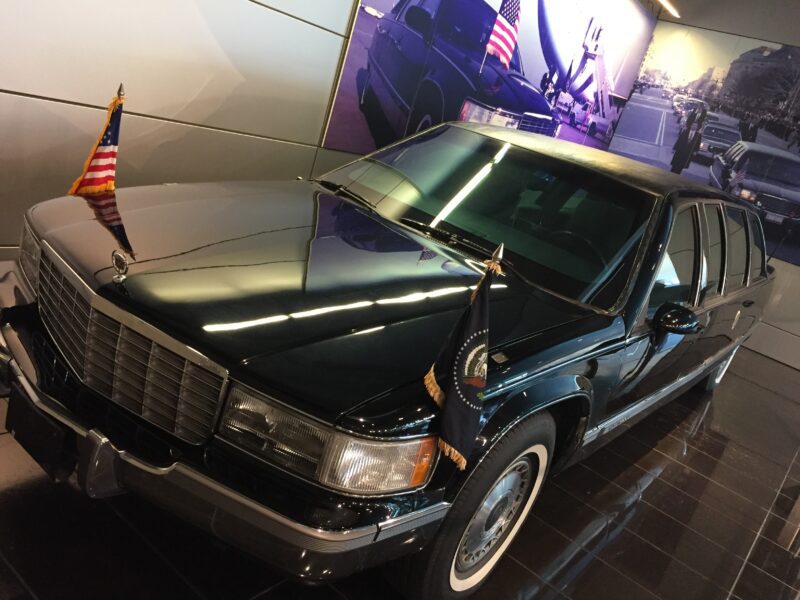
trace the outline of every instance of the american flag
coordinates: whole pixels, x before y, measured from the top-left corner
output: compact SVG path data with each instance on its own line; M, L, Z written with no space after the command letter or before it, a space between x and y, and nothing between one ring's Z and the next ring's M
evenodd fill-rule
M732 190L736 187L742 184L747 175L747 168L749 163L749 159L744 161L744 162L731 180L729 188Z
M114 190L117 155L122 112L123 96L117 96L109 106L105 127L85 163L83 171L73 184L68 193L71 195L82 196L89 194L96 194Z
M520 0L503 0L495 23L486 47L486 52L497 57L505 67L509 67L517 42L520 19Z
M75 196L81 196L93 210L98 221L110 231L122 249L135 258L117 206L115 188L116 165L124 94L120 85L120 90L109 106L105 126L88 157L81 174L74 182L68 193Z
M103 193L83 196L89 207L93 210L98 221L102 223L112 234L117 241L120 247L135 259L135 254L128 239L117 205L115 192L103 192Z

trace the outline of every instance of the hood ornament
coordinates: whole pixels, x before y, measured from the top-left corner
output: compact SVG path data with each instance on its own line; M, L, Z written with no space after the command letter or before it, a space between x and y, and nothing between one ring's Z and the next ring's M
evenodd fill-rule
M116 274L112 278L113 281L118 284L125 281L128 270L128 261L124 254L118 250L114 250L111 255L112 265Z

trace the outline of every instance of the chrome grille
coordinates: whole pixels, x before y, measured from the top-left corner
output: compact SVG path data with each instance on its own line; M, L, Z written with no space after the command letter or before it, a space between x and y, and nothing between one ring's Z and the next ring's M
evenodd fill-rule
M39 295L39 309L42 320L70 366L88 387L141 417L190 443L198 443L206 439L212 431L225 378L181 356L92 307L46 256L42 255L40 262Z
M794 217L796 215L800 215L800 205L782 198L762 193L757 196L757 200L760 204L760 206L766 210L786 216Z
M553 137L556 133L559 123L555 118L545 118L534 116L531 114L525 113L522 117L518 126L519 131L520 130L537 133Z

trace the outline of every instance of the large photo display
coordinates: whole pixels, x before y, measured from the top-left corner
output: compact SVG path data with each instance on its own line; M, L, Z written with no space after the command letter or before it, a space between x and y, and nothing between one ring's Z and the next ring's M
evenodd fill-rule
M359 8L324 144L328 148L364 154L403 137L444 121L458 120L488 123L539 133L606 149L633 87L655 24L654 16L635 0L610 0L600 3L590 0L365 0Z
M610 150L709 184L755 204L761 213L770 254L800 265L800 242L797 237L800 212L800 48L659 21L636 84L610 145Z

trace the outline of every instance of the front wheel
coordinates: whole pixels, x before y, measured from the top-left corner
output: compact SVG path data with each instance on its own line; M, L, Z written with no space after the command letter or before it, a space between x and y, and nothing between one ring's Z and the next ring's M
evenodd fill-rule
M539 493L551 461L555 440L555 425L551 414L543 412L515 426L493 447L474 471L457 496L435 539L420 553L406 558L398 565L390 565L387 572L394 585L409 599L458 599L467 597L478 589L494 568L521 528Z

